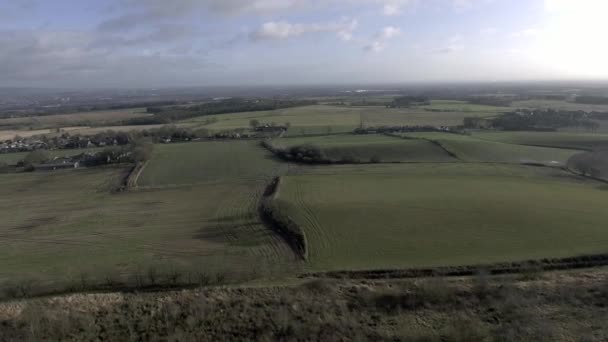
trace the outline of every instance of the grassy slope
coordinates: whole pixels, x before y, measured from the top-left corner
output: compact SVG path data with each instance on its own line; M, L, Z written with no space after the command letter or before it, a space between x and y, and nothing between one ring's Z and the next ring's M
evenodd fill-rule
M460 160L471 162L495 162L518 163L541 163L549 165L563 165L573 155L581 151L556 148L551 148L519 145L496 142L486 141L472 137L461 135L442 133L408 133L403 135L404 137L426 139L438 142L449 151L456 155Z
M556 170L500 165L458 164L444 164L431 167L427 165L398 165L366 167L330 167L305 175L286 177L280 189L279 204L306 232L309 245L310 267L315 270L355 269L470 264L548 257L562 257L585 253L607 252L608 232L603 227L608 215L602 208L608 197L608 192L598 189L595 183L583 184Z
M274 146L282 148L294 146L310 144L321 148L327 157L335 160L339 160L345 157L352 157L361 161L368 161L372 158L376 157L383 162L447 162L456 160L439 147L429 142L422 140L401 140L396 138L383 135L334 135L330 136L303 138L276 139L272 142Z
M114 194L108 192L124 174L124 170L108 169L74 170L49 173L15 174L0 175L0 188L4 189L0 201L0 215L3 219L0 227L1 263L0 283L25 278L36 278L42 281L71 281L86 273L89 278L99 281L106 275L132 277L136 268L144 272L152 265L159 269L175 268L191 271L238 273L264 269L272 262L278 269L294 260L293 254L283 241L258 221L257 210L258 200L266 184L263 180L239 178L240 173L248 170L247 165L234 165L224 160L214 159L215 174L199 173L206 184ZM186 167L169 163L163 164L172 170L174 178L190 183L196 180ZM189 144L194 149L184 148L183 159L191 159L205 144ZM276 171L271 164L265 164L269 174ZM242 157L252 150L246 148L238 153ZM257 164L254 174L265 172ZM224 159L233 159L234 155L225 152ZM260 155L266 153L259 148Z

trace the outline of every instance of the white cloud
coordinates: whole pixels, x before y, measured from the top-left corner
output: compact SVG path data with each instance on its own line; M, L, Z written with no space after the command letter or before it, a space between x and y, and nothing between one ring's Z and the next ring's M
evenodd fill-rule
M533 28L529 28L523 30L514 32L510 34L511 39L512 38L530 38L537 37L541 34L541 30Z
M390 39L394 37L399 36L401 33L401 29L393 26L386 26L388 27L384 27L379 35L380 38L385 39Z
M255 40L282 40L300 36L312 33L334 32L340 39L347 41L352 40L353 36L353 32L357 26L357 21L353 19L351 20L344 20L340 22L320 23L308 23L306 24L292 23L285 21L273 21L264 23L261 27L251 33L250 37Z
M463 37L460 35L456 35L451 37L450 37L445 45L441 47L432 50L433 53L444 54L448 54L464 50L464 46L462 43Z
M401 29L397 27L391 26L386 26L379 32L374 35L374 39L370 42L364 46L364 50L374 52L379 52L384 50L387 41L401 35Z
M484 36L488 36L493 35L497 33L498 33L498 29L493 27L485 27L487 28L483 28L480 30L480 34Z
M385 49L385 43L381 41L373 41L367 45L364 46L364 50L372 52L379 52Z

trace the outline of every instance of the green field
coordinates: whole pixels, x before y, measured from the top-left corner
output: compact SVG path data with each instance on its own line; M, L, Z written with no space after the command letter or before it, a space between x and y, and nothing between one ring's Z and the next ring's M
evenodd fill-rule
M149 181L148 185L161 188L119 193L110 193L125 175L126 169L104 168L59 171L50 173L25 173L0 175L0 214L3 218L0 228L0 262L3 266L0 272L0 283L18 281L24 278L52 286L75 281L85 274L90 281L103 281L108 275L114 277L132 277L135 272L145 272L153 266L161 272L172 268L186 272L202 272L211 275L221 271L228 274L264 272L288 265L293 270L295 256L281 238L261 223L257 213L259 199L266 185L263 175L266 171L269 177L277 171L276 164L263 158L265 151L260 148L254 149L247 143L237 143L235 148L227 147L227 143L159 146L147 172L153 173L143 178ZM171 184L191 184L187 186L172 187L164 180L168 173L155 173L155 163L159 163L173 173ZM209 148L215 149L225 145L224 149L202 164L196 164ZM194 164L179 164L170 152L181 151L181 158L194 161ZM232 163L235 158L243 158L244 163Z
M564 257L587 253L604 253L608 245L608 231L604 228L608 215L602 208L608 199L608 192L600 189L598 183L587 183L554 169L501 165L453 164L380 165L360 167L345 166L318 168L306 174L285 177L278 193L277 202L280 208L301 226L307 236L309 251L309 268L316 270L362 269L474 264L553 257Z
M322 105L300 107L269 111L240 113L204 116L183 121L182 124L197 127L202 127L215 131L238 129L245 129L250 127L249 122L254 119L264 124L269 124L273 122L277 124L290 123L289 135L303 135L350 132L361 125L368 127L376 126L415 125L448 126L462 125L464 117L475 116L483 117L496 115L497 107L490 107L486 110L479 107L470 107L475 105L466 104L466 106L458 105L454 109L464 109L468 111L430 112L421 107L403 108L386 108L382 106L358 107ZM453 102L435 104L446 109ZM216 123L204 124L211 119L217 119Z
M271 154L260 147L258 142L252 141L228 141L224 142L208 142L177 144L156 145L151 159L146 166L138 180L138 185L142 187L159 187L232 181L234 180L259 182L263 184L273 176L278 174L286 169L286 165L277 162L272 159Z
M512 110L512 108L506 107L491 106L487 105L475 104L464 101L450 100L432 100L430 105L422 106L418 107L420 108L432 110L446 110L456 112L475 112L494 113L507 112Z
M479 132L472 135L479 139L497 142L525 145L555 147L577 149L595 149L608 147L608 134L573 133L557 132Z
M344 135L336 135L316 137L305 137L277 139L272 141L272 145L278 148L286 148L295 146L312 145L320 148L326 157L333 160L342 160L346 158L363 162L367 162L373 159L382 162L445 162L456 161L442 149L434 144L423 140L408 140L382 135L354 135L346 134Z
M430 132L431 133L406 133L401 135L405 138L423 139L437 142L448 151L457 157L462 161L471 162L488 162L511 163L539 163L547 165L564 165L571 156L580 152L577 150L520 145L489 141L482 140L475 137L455 134Z
M83 149L74 149L52 150L47 150L45 151L50 158L75 156L76 155L87 152L93 152L100 151L104 148L87 148ZM14 165L23 160L30 152L20 152L16 153L0 153L0 162L3 162L9 165Z

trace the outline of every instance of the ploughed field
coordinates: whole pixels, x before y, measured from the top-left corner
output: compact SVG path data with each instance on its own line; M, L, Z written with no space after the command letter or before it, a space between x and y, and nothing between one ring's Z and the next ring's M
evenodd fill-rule
M369 165L363 166L332 166L313 168L304 173L283 178L276 200L279 209L299 225L306 235L310 269L319 271L398 268L474 264L558 257L569 257L583 254L604 253L608 244L608 232L605 228L608 213L603 209L608 200L608 192L603 184L582 179L556 169L509 165L452 163L448 164Z
M304 137L276 139L271 142L272 147L286 149L298 146L314 146L319 148L326 158L337 161L346 159L364 162L452 162L457 160L440 147L428 141L422 140L409 140L401 139L384 135L359 135L346 134L342 135L336 135L316 137Z
M145 190L113 193L129 170L121 168L104 168L11 174L0 174L0 215L2 219L0 226L0 291L4 285L31 283L50 289L63 289L86 280L87 284L107 284L109 280L134 283L138 275L149 281L149 274L155 273L158 282L169 273L179 274L179 282L196 281L198 276L213 277L218 274L231 278L259 276L293 268L296 257L280 237L262 224L257 213L258 204L266 185L265 178L273 176L283 165L266 159L266 150L253 147L247 143L234 142L225 144L201 143L156 146L157 151L144 173L153 172ZM181 158L192 161L193 166L179 164L171 153L178 153ZM155 162L170 170L172 179L162 171L155 171ZM242 158L244 163L227 161ZM250 169L252 177L243 177ZM174 186L170 184L190 184L186 186Z

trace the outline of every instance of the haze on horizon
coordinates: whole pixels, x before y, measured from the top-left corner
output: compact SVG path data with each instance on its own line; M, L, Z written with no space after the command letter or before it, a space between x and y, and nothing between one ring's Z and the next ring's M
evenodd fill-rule
M590 79L595 80L608 79L608 47L604 42L608 28L603 24L608 2L603 0L196 0L53 0L0 0L0 87L163 87L178 86L373 83Z

